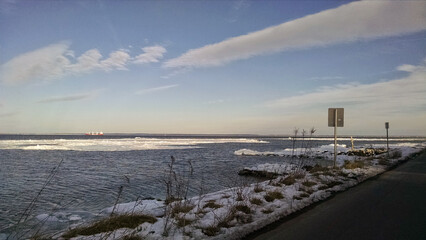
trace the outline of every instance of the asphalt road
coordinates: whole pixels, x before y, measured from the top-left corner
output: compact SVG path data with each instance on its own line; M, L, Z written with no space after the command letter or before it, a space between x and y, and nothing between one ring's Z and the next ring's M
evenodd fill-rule
M272 227L274 229L265 229L248 237L247 239L266 240L282 239L286 240L323 239L375 239L402 239L406 240L417 239L426 240L426 151L406 163L371 180L365 182L313 207L313 208Z

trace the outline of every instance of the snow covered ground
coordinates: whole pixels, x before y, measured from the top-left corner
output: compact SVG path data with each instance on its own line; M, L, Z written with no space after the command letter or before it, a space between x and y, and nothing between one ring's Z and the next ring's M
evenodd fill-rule
M136 235L146 239L237 239L263 227L281 218L316 202L327 198L335 192L342 191L380 173L384 172L388 167L408 159L410 155L420 151L426 147L426 143L414 145L410 144L403 144L393 147L389 155L383 154L372 157L363 157L339 155L339 168L317 166L307 171L288 164L262 164L248 168L264 171L278 172L286 174L274 179L240 187L236 187L203 195L186 200L173 202L166 207L164 201L156 200L144 200L121 204L102 210L101 214L108 215L113 211L120 214L145 214L157 217L157 223L144 223L134 229L119 229L109 233L105 233L89 236L79 236L72 239L117 239L125 236ZM242 149L234 153L241 155L266 155L270 154L285 155L289 153L288 149L278 152L265 153ZM324 146L312 150L315 154L331 152L329 146ZM339 145L340 152L347 152L348 148ZM53 220L52 216L39 216ZM168 235L164 233L166 222Z

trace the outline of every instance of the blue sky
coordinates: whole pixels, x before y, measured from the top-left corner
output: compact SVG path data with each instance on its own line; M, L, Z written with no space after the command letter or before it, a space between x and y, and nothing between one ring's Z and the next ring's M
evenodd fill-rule
M350 135L381 135L384 131L384 122L390 122L392 133L398 135L426 135L426 2L422 1L129 1L24 1L2 0L0 6L0 133L83 133L89 131L132 133L214 133L290 134L295 127L308 129L315 125L319 134L333 134L332 129L327 127L327 107L345 107L345 127L338 132Z

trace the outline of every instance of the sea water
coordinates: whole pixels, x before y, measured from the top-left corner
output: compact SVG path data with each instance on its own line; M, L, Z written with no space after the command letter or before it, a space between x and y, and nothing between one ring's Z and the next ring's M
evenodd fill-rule
M238 171L245 167L265 163L279 163L292 161L288 158L275 156L238 156L233 153L241 149L249 149L257 151L277 151L287 148L292 148L293 140L286 137L230 136L167 136L127 135L98 136L54 135L0 135L0 232L4 236L15 230L17 221L24 216L28 216L23 228L36 228L42 223L44 228L60 230L97 217L102 209L112 206L116 202L128 202L146 198L154 198L165 199L165 188L164 180L172 155L175 159L174 169L184 175L191 166L194 175L188 176L190 186L189 197L202 193L212 192L236 185L251 183L259 180L248 177L238 176ZM333 138L318 137L311 140L296 139L296 147L305 146L314 147L333 144ZM385 146L385 138L359 137L355 139L355 147L363 147L372 145ZM424 142L425 138L391 138L391 145L407 143L414 144ZM350 146L350 138L341 138L338 143ZM28 206L34 206L25 215Z

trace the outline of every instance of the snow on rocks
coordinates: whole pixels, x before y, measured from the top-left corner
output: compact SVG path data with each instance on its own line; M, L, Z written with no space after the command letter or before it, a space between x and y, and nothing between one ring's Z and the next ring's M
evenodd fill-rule
M404 146L391 151L398 151L394 159L386 158L386 154L379 155L374 157L340 158L340 168L324 167L317 165L307 170L302 169L286 164L267 164L259 165L253 168L269 171L287 173L285 176L279 176L273 179L244 186L235 187L199 196L185 200L173 202L168 205L161 201L151 200L121 204L103 210L102 213L109 213L113 210L117 213L130 213L135 212L157 216L157 222L152 224L144 223L135 229L119 229L110 233L109 237L105 238L105 234L89 236L79 236L74 239L99 239L102 235L104 239L120 238L127 235L136 235L146 239L238 239L305 207L329 197L335 192L342 191L384 171L391 165L407 159L411 154L421 151L423 147L410 147ZM344 161L363 161L363 165L346 165Z

